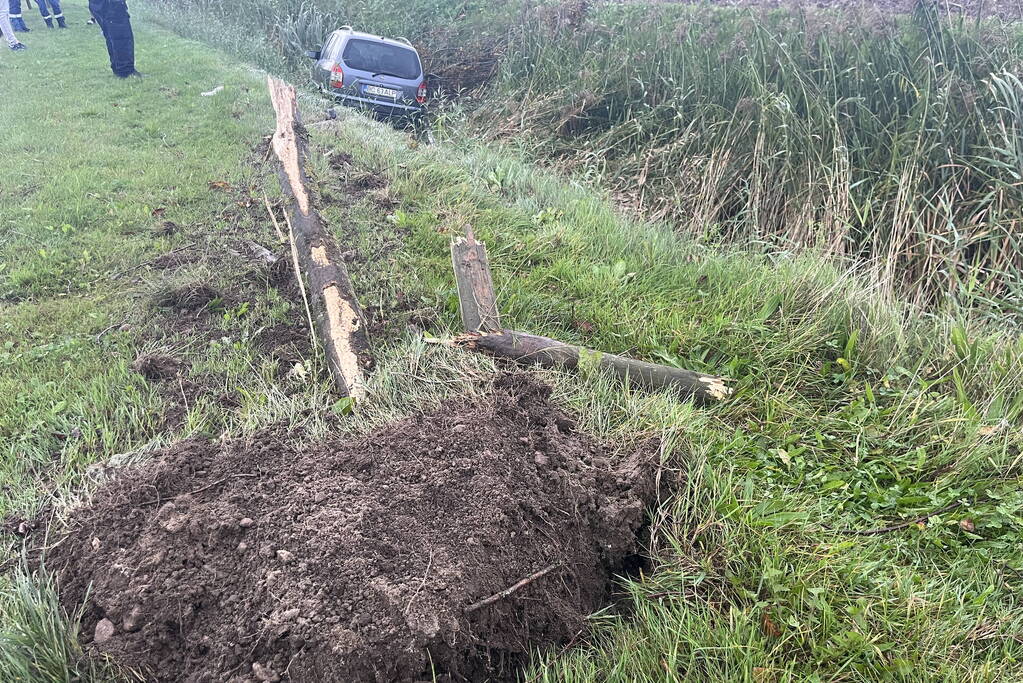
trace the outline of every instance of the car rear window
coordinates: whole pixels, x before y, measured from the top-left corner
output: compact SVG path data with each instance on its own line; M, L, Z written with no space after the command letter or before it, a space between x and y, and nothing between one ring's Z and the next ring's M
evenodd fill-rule
M342 56L342 61L351 68L370 72L376 74L387 74L406 79L415 79L421 74L421 68L418 57L414 51L390 44L361 39L351 39L345 47Z

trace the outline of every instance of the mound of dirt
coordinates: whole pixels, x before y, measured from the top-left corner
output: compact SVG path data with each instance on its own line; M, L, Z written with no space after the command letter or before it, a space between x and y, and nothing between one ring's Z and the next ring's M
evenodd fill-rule
M607 603L612 575L635 558L645 505L650 502L653 450L649 444L614 450L575 430L573 419L549 403L549 389L522 374L500 377L487 401L453 400L432 413L395 423L357 440L334 440L302 449L291 446L285 434L269 432L248 440L185 442L160 453L152 462L105 485L72 522L72 535L46 558L68 608L87 601L82 636L91 647L159 681L323 681L512 680L533 646L567 642L583 628L585 615Z
M132 364L132 369L148 380L156 382L170 379L178 376L181 369L181 363L176 359L166 355L155 353L148 353L139 356Z

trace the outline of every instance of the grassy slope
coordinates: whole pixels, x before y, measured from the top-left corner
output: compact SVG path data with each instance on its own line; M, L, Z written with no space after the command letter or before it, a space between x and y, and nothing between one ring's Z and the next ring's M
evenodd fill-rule
M413 308L440 311L432 332L441 336L457 326L446 248L452 232L469 220L490 244L507 324L619 351L736 377L737 399L714 410L698 410L665 396L630 393L594 377L581 380L550 375L562 398L581 410L591 430L610 435L644 431L667 435L669 465L685 470L686 482L655 515L656 573L630 585L635 618L598 617L594 639L535 671L550 680L1017 680L1021 674L1017 591L1020 538L1019 447L1020 341L945 321L924 321L811 259L773 263L739 253L723 254L680 243L664 227L621 220L600 197L481 147L412 149L404 137L354 117L336 132L314 133L314 141L351 152L363 168L386 174L397 207L384 212L379 197L328 205L327 217L369 257L354 273L365 304L380 305L395 323L379 343L375 394L355 428L421 407L454 390L478 390L491 366L487 361L424 344L405 331L393 303L399 291ZM85 465L191 432L245 431L283 418L322 430L331 405L316 380L281 388L252 341L261 327L298 316L269 284L236 292L217 325L223 343L156 337L162 314L149 303L163 276L146 267L123 272L194 239L212 252L231 237L222 215L237 199L209 189L209 181L226 180L253 197L275 180L249 161L251 148L270 125L260 77L199 46L139 25L140 67L152 76L141 83L114 82L105 69L101 40L82 25L82 6L68 3L74 31L59 35L33 32L29 55L2 54L5 81L25 99L0 103L6 181L0 189L0 440L0 515L23 514L54 495L61 501L81 490ZM139 351L168 348L198 371L212 369L243 398L239 408L197 404L174 432L163 430L156 413L166 400L128 369ZM957 499L964 508L896 532L858 538L828 530L867 529L926 514ZM9 591L0 603L0 624L25 624L25 601ZM344 199L341 181L320 156L315 159L324 194ZM155 207L187 230L181 236L153 237ZM202 262L175 276L225 283ZM269 225L247 223L248 234L273 243ZM228 87L215 98L198 94L220 83ZM63 652L44 659L57 672ZM229 315L247 301L245 316Z
M487 137L528 150L532 158L610 188L622 203L671 219L680 230L709 241L760 242L767 249L823 249L873 264L878 281L908 295L935 301L951 296L999 319L1020 314L1020 250L1017 245L1023 117L1023 84L1016 76L1023 46L1019 24L943 12L920 2L913 15L896 15L890 6L848 5L841 11L793 3L743 9L712 3L621 2L570 0L398 0L248 0L244 14L213 0L146 0L157 19L174 30L298 81L307 78L303 50L320 45L329 31L345 23L382 35L406 35L419 47L436 86L472 93L441 112L452 138Z

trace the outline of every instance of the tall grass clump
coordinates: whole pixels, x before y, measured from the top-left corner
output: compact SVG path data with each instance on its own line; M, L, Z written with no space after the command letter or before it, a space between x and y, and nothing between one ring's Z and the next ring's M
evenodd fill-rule
M880 280L928 297L966 290L1007 293L1007 276L1017 276L1023 264L1018 235L1023 167L1023 86L1017 76L1023 42L1016 26L943 17L932 5L920 4L913 15L891 16L874 9L843 13L805 8L772 11L671 5L595 5L573 2L536 8L515 34L494 88L501 94L483 113L488 127L529 140L534 154L555 158L607 183L627 201L678 221L684 230L703 237L743 243L765 241L784 247L809 247L873 262Z
M0 680L57 683L106 683L117 680L141 680L131 672L117 668L105 658L86 655L79 641L78 625L82 615L81 610L69 615L60 605L53 578L49 573L41 569L33 573L20 569L0 582Z

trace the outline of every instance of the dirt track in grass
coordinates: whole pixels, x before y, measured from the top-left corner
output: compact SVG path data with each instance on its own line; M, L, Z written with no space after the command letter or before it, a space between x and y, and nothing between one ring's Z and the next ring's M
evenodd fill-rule
M92 650L106 653L160 681L349 681L514 680L532 647L566 643L584 627L584 617L607 602L612 578L640 550L638 537L651 496L656 453L651 443L611 448L577 431L573 418L550 403L549 389L524 374L501 376L485 401L452 400L434 412L395 423L356 440L340 439L299 448L287 433L270 431L245 440L184 442L160 453L148 464L108 482L72 520L72 535L46 558L49 568L58 575L63 600L69 608L87 600L82 634ZM471 606L550 566L555 568L506 597L472 611Z

